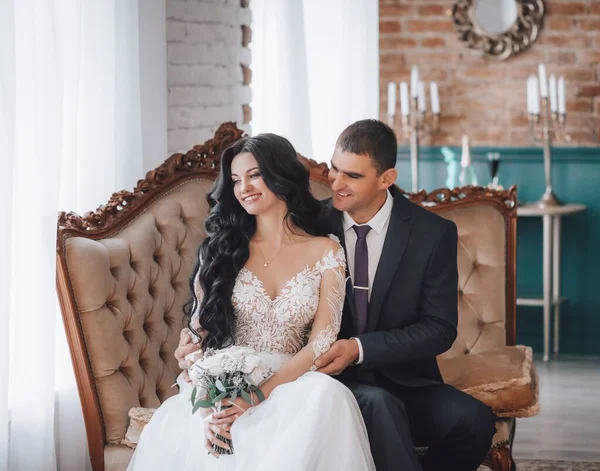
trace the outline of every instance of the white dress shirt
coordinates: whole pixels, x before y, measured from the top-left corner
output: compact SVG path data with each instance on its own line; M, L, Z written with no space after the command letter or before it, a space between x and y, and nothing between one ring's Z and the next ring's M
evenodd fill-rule
M386 201L382 207L371 220L364 224L357 224L347 212L343 212L343 226L348 268L352 280L354 280L354 267L355 247L357 239L357 235L353 228L354 225L368 225L372 228L367 235L366 239L368 251L368 298L370 302L373 283L382 252L385 239L389 225L393 206L393 198L388 190L386 196ZM362 345L359 339L354 337L358 344L359 348L359 357L356 363L359 364L363 362L363 352Z

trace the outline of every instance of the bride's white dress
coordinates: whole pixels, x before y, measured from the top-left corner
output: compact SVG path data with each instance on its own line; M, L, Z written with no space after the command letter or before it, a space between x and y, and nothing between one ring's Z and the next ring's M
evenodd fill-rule
M365 426L356 400L348 388L335 379L311 370L294 381L277 386L266 401L250 409L236 420L231 430L235 453L215 458L205 450L204 420L200 412L192 415L190 400L192 386L179 380L180 393L164 402L144 429L128 471L178 470L211 471L215 470L274 471L329 471L333 470L362 471L375 470ZM235 283L232 300L237 317L235 343L263 352L276 369L301 351L310 351L313 359L324 353L335 340L340 326L345 288L345 255L338 242L312 267L307 267L293 277L274 300L269 297L260 280L246 267L241 270Z

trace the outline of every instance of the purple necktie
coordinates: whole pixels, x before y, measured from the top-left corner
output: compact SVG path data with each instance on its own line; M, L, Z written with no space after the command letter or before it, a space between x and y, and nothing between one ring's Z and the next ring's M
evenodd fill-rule
M365 225L358 226L354 224L353 228L358 238L356 242L355 249L354 278L353 282L354 288L354 298L358 324L357 326L358 334L365 333L367 326L368 296L369 292L368 259L368 250L366 238L372 227Z

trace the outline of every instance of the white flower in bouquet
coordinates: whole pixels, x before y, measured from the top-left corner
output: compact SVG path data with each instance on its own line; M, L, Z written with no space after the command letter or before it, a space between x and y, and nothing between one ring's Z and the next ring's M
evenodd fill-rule
M253 394L260 401L265 400L258 386L272 373L269 365L257 352L250 348L238 346L232 346L219 350L207 349L201 357L196 359L188 371L191 382L195 386L191 394L192 414L200 408L215 408L219 411L226 399L230 399L232 404L239 397L254 406ZM225 450L219 447L214 449L220 454L228 454L233 452L230 440L222 438L230 446L230 450ZM188 355L185 359L192 361L192 356Z

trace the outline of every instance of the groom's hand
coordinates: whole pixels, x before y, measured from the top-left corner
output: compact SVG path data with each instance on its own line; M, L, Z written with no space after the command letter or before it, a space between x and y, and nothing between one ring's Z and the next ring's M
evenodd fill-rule
M192 366L193 362L185 360L185 356L196 351L200 349L200 345L192 343L192 338L190 330L187 328L183 328L180 334L180 340L178 348L175 350L174 355L178 362L179 368L183 370L183 375L186 382L190 382L187 370Z
M334 342L328 351L316 360L315 364L318 368L317 371L322 373L335 376L341 374L344 369L358 359L359 355L359 350L357 341L351 339L349 340L338 340Z

